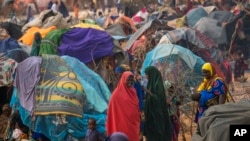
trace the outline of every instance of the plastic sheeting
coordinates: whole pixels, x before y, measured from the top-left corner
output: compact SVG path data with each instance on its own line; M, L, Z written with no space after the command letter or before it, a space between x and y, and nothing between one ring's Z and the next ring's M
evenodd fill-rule
M194 29L184 27L175 30L169 31L165 36L172 42L170 43L175 43L182 39L186 40L186 41L190 42L200 48L208 48L217 47L216 43L211 39L202 34L198 31Z
M186 15L187 19L187 23L189 27L193 27L200 19L207 16L208 15L204 8L200 7L193 9L189 11Z
M147 82L144 71L149 66L154 66L159 69L159 70L162 74L163 80L166 81L177 84L180 89L179 94L183 94L186 102L190 101L190 99L188 95L190 94L190 87L195 87L199 84L202 79L201 72L201 68L204 63L204 61L199 57L195 55L189 50L178 45L170 44L160 44L155 47L152 51L148 52L142 66L142 83L145 87Z
M198 21L194 27L194 28L198 30L203 34L212 39L218 44L223 44L227 43L227 36L226 31L224 26L221 25L223 24L214 19L205 17L203 18L202 18Z
M198 126L196 131L193 135L191 141L229 141L230 139L230 125L249 125L250 123L250 101L248 100L246 101L241 101L237 103L230 103L222 105L218 105L211 107L207 110L206 111L203 116L199 121Z

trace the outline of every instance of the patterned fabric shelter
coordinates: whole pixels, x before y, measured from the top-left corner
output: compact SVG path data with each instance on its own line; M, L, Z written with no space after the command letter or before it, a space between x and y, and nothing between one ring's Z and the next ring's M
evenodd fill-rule
M20 63L16 70L17 70L14 86L13 97L12 95L11 105L14 110L19 110L22 121L35 132L43 134L52 140L67 140L68 135L78 139L84 138L88 125L88 118L95 118L97 121L97 128L101 133L105 133L105 124L107 105L111 94L107 86L100 76L91 70L77 59L67 56L60 57L55 55L44 55L41 57L31 57ZM32 115L34 115L36 119L34 122Z

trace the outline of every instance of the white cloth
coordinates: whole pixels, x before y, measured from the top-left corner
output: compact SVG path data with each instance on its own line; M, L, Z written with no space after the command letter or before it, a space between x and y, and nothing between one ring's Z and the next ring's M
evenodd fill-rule
M13 133L12 134L12 138L15 139L20 139L20 136L24 133L19 129L14 129Z
M55 13L57 13L57 4L55 3L54 2L51 8L51 10Z

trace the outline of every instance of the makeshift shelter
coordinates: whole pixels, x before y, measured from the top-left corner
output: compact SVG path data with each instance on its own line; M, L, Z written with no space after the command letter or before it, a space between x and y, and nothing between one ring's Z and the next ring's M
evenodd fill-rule
M187 41L200 48L207 49L219 46L211 39L202 34L197 30L191 28L183 27L184 28L179 28L175 30L169 31L168 31L166 35L163 35L167 37L162 37L160 43L165 41L163 40L167 38L170 42L174 44L183 39L183 40Z
M11 102L12 109L19 111L21 118L25 125L35 132L41 133L52 140L67 140L68 135L77 139L81 139L85 137L88 122L88 118L95 118L97 121L97 128L101 133L105 133L105 124L107 105L111 94L107 86L100 76L95 73L78 60L68 56L43 55L42 57L31 57L22 62L17 68L17 72L15 82L15 86ZM27 81L21 81L25 79ZM24 91L25 88L28 91ZM29 69L24 69L28 67Z
M190 27L194 27L199 20L204 17L207 17L208 15L208 14L205 10L204 8L201 7L195 8L189 11L186 15L187 19L186 18L188 26Z
M199 32L198 30L190 28L185 27L174 30L170 31L169 31L162 37L159 43L159 44L164 43L170 43L179 45L184 47L190 50L196 55L200 57L205 61L208 62L210 62L215 65L214 66L218 75L222 77L224 77L224 73L227 73L227 71L222 72L220 67L218 63L217 65L217 62L221 62L222 59L223 61L223 56L221 56L221 52L218 48L218 45L211 39Z
M231 20L234 16L234 14L228 11L214 11L210 13L209 13L208 17L216 20L223 23L223 22L227 22Z
M58 48L59 55L67 55L72 56L77 58L84 63L88 63L102 57L113 55L112 49L114 47L112 38L111 37L107 32L90 28L74 28L63 34L62 38L61 43Z
M54 26L57 28L68 28L72 25L69 23L68 24L68 19L65 18L64 19L62 14L58 12L57 14L53 13L53 11L51 10L45 10L40 13L39 17L36 18L26 24L22 27L22 32L24 32L30 28L32 27L43 28L48 28Z
M201 70L201 68L204 63L204 61L199 57L195 55L189 50L178 45L170 44L158 44L152 51L148 52L142 66L142 74L143 82L144 86L147 82L145 80L145 72L144 74L145 69L149 66L153 66L157 67L162 74L163 80L171 82L177 84L177 89L180 89L178 93L184 95L186 102L191 100L190 99L189 94L191 93L190 91L190 87L195 87L199 84L202 79Z
M226 34L226 30L224 26L222 26L222 23L214 19L206 17L205 17L203 18L202 18L198 21L194 27L194 28L198 30L203 34L212 39L219 45L220 44L227 44L228 42Z
M44 37L45 37L47 33L49 33L51 31L56 29L56 27L54 26L50 26L52 27L44 28L32 27L28 29L24 35L17 41L19 41L25 44L26 45L31 46L34 40L34 36L36 32L39 32L43 38Z

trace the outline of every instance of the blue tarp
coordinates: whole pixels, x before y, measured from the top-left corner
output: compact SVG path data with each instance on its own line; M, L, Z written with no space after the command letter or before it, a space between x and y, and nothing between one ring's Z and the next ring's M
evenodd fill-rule
M18 40L16 40L12 38L8 38L6 39L5 39L1 41L0 42L0 53L4 53L10 50L16 49L21 47L19 46L17 41Z
M53 141L56 140L63 140L69 135L77 139L81 139L85 136L87 128L88 120L90 118L96 119L97 123L97 130L102 133L105 133L106 112L108 104L109 99L111 94L107 86L100 76L91 70L85 65L75 58L67 56L60 57L66 62L66 64L70 66L77 75L77 78L83 87L86 94L86 101L84 107L84 111L83 118L67 115L62 116L56 115L43 115L45 116L39 115L35 116L35 121L32 120L31 113L20 105L17 88L14 87L14 89L11 101L11 105L14 110L19 110L20 115L23 122L34 131L38 133L42 133L43 134ZM56 67L55 65L50 67Z
M202 76L201 75L201 68L204 63L204 61L199 57L194 54L188 49L185 48L178 45L170 44L160 44L155 47L152 51L148 52L142 66L142 68L143 84L146 85L145 76L145 72L144 74L145 69L149 66L155 66L161 71L163 78L164 82L166 80L178 83L178 81L182 81L181 83L185 82L185 86L189 87L197 85L200 81ZM182 75L182 80L179 80Z

